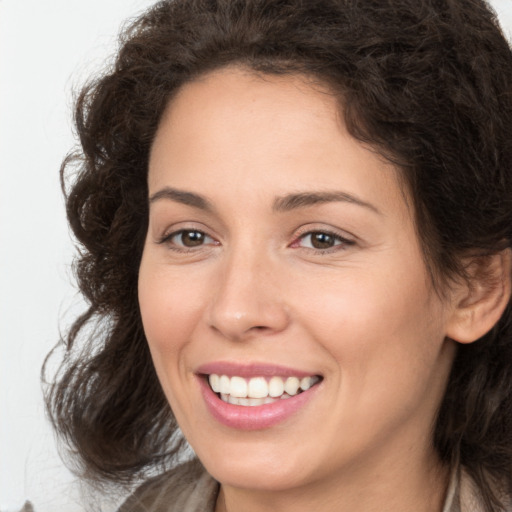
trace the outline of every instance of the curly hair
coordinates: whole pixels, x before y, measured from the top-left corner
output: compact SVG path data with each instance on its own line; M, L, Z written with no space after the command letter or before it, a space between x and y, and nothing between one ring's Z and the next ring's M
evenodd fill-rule
M150 148L165 107L181 86L208 72L232 64L269 74L300 74L318 78L338 95L348 132L397 165L414 201L417 228L426 263L434 280L465 275L460 256L470 250L486 256L512 246L512 52L489 5L482 0L167 0L158 3L129 25L120 36L120 48L113 67L84 87L77 100L75 118L81 148L68 156L60 169L69 221L80 248L75 268L79 286L88 303L87 311L77 319L63 341L67 351L55 380L46 390L47 407L54 426L80 460L85 477L123 483L173 462L183 443L174 418L156 376L142 326L137 297L138 270L148 223L147 173ZM477 342L459 347L433 433L433 443L442 460L449 465L460 459L480 488L489 512L501 506L494 484L497 479L512 489L512 309L510 303L498 324Z

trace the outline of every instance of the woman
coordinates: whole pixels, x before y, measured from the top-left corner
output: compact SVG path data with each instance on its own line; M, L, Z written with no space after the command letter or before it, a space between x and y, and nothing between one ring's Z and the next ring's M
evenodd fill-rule
M77 103L76 121L82 149L63 164L68 217L81 248L76 275L90 307L67 336L68 355L47 397L53 424L80 457L84 477L124 484L160 471L132 495L120 510L301 511L351 510L484 511L510 510L512 455L511 386L512 95L512 54L491 10L483 1L385 0L374 1L181 0L161 2L126 29L114 68L84 89ZM198 458L180 465L184 435Z

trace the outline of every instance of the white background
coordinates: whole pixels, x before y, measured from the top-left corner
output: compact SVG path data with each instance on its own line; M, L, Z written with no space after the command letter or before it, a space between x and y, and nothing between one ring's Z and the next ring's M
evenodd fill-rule
M34 503L36 512L82 512L84 508L78 487L59 459L52 434L44 415L40 387L40 368L45 355L59 338L59 328L64 329L81 303L73 286L70 268L73 250L67 226L58 179L59 163L74 143L71 126L72 92L114 52L117 34L122 22L151 4L150 0L0 0L0 512L17 511L28 498ZM509 39L512 34L512 0L495 0L491 2L497 10ZM104 505L104 510L113 509L113 505Z

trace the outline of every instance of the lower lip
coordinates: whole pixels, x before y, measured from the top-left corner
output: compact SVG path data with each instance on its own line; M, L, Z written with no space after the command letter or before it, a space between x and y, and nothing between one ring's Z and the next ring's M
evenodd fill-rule
M213 392L204 377L199 377L202 394L208 409L212 416L219 422L224 425L235 429L246 430L259 430L268 428L284 421L306 405L316 392L318 384L308 390L287 399L280 399L270 404L265 404L258 406L243 406L230 404L223 401Z

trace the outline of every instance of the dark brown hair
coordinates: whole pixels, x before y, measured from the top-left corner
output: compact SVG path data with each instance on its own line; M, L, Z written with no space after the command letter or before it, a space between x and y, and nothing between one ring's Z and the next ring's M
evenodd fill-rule
M330 86L340 99L341 110L350 133L398 165L414 201L416 221L426 261L434 277L464 276L460 256L470 250L484 256L512 246L512 53L488 4L480 0L171 0L158 3L123 31L116 63L103 75L86 86L77 99L75 119L81 147L64 161L61 171L69 221L80 248L76 266L77 282L90 307L74 324L64 340L66 354L54 383L47 388L48 411L55 427L80 459L84 476L124 483L173 461L181 443L175 421L156 377L143 331L137 300L138 269L147 227L147 159L162 112L180 86L211 70L232 64L271 74L304 74ZM497 326L477 342L459 348L432 438L443 462L461 461L478 484L489 510L497 510L499 499L491 485L495 478L510 486L512 471L512 312L510 304Z

